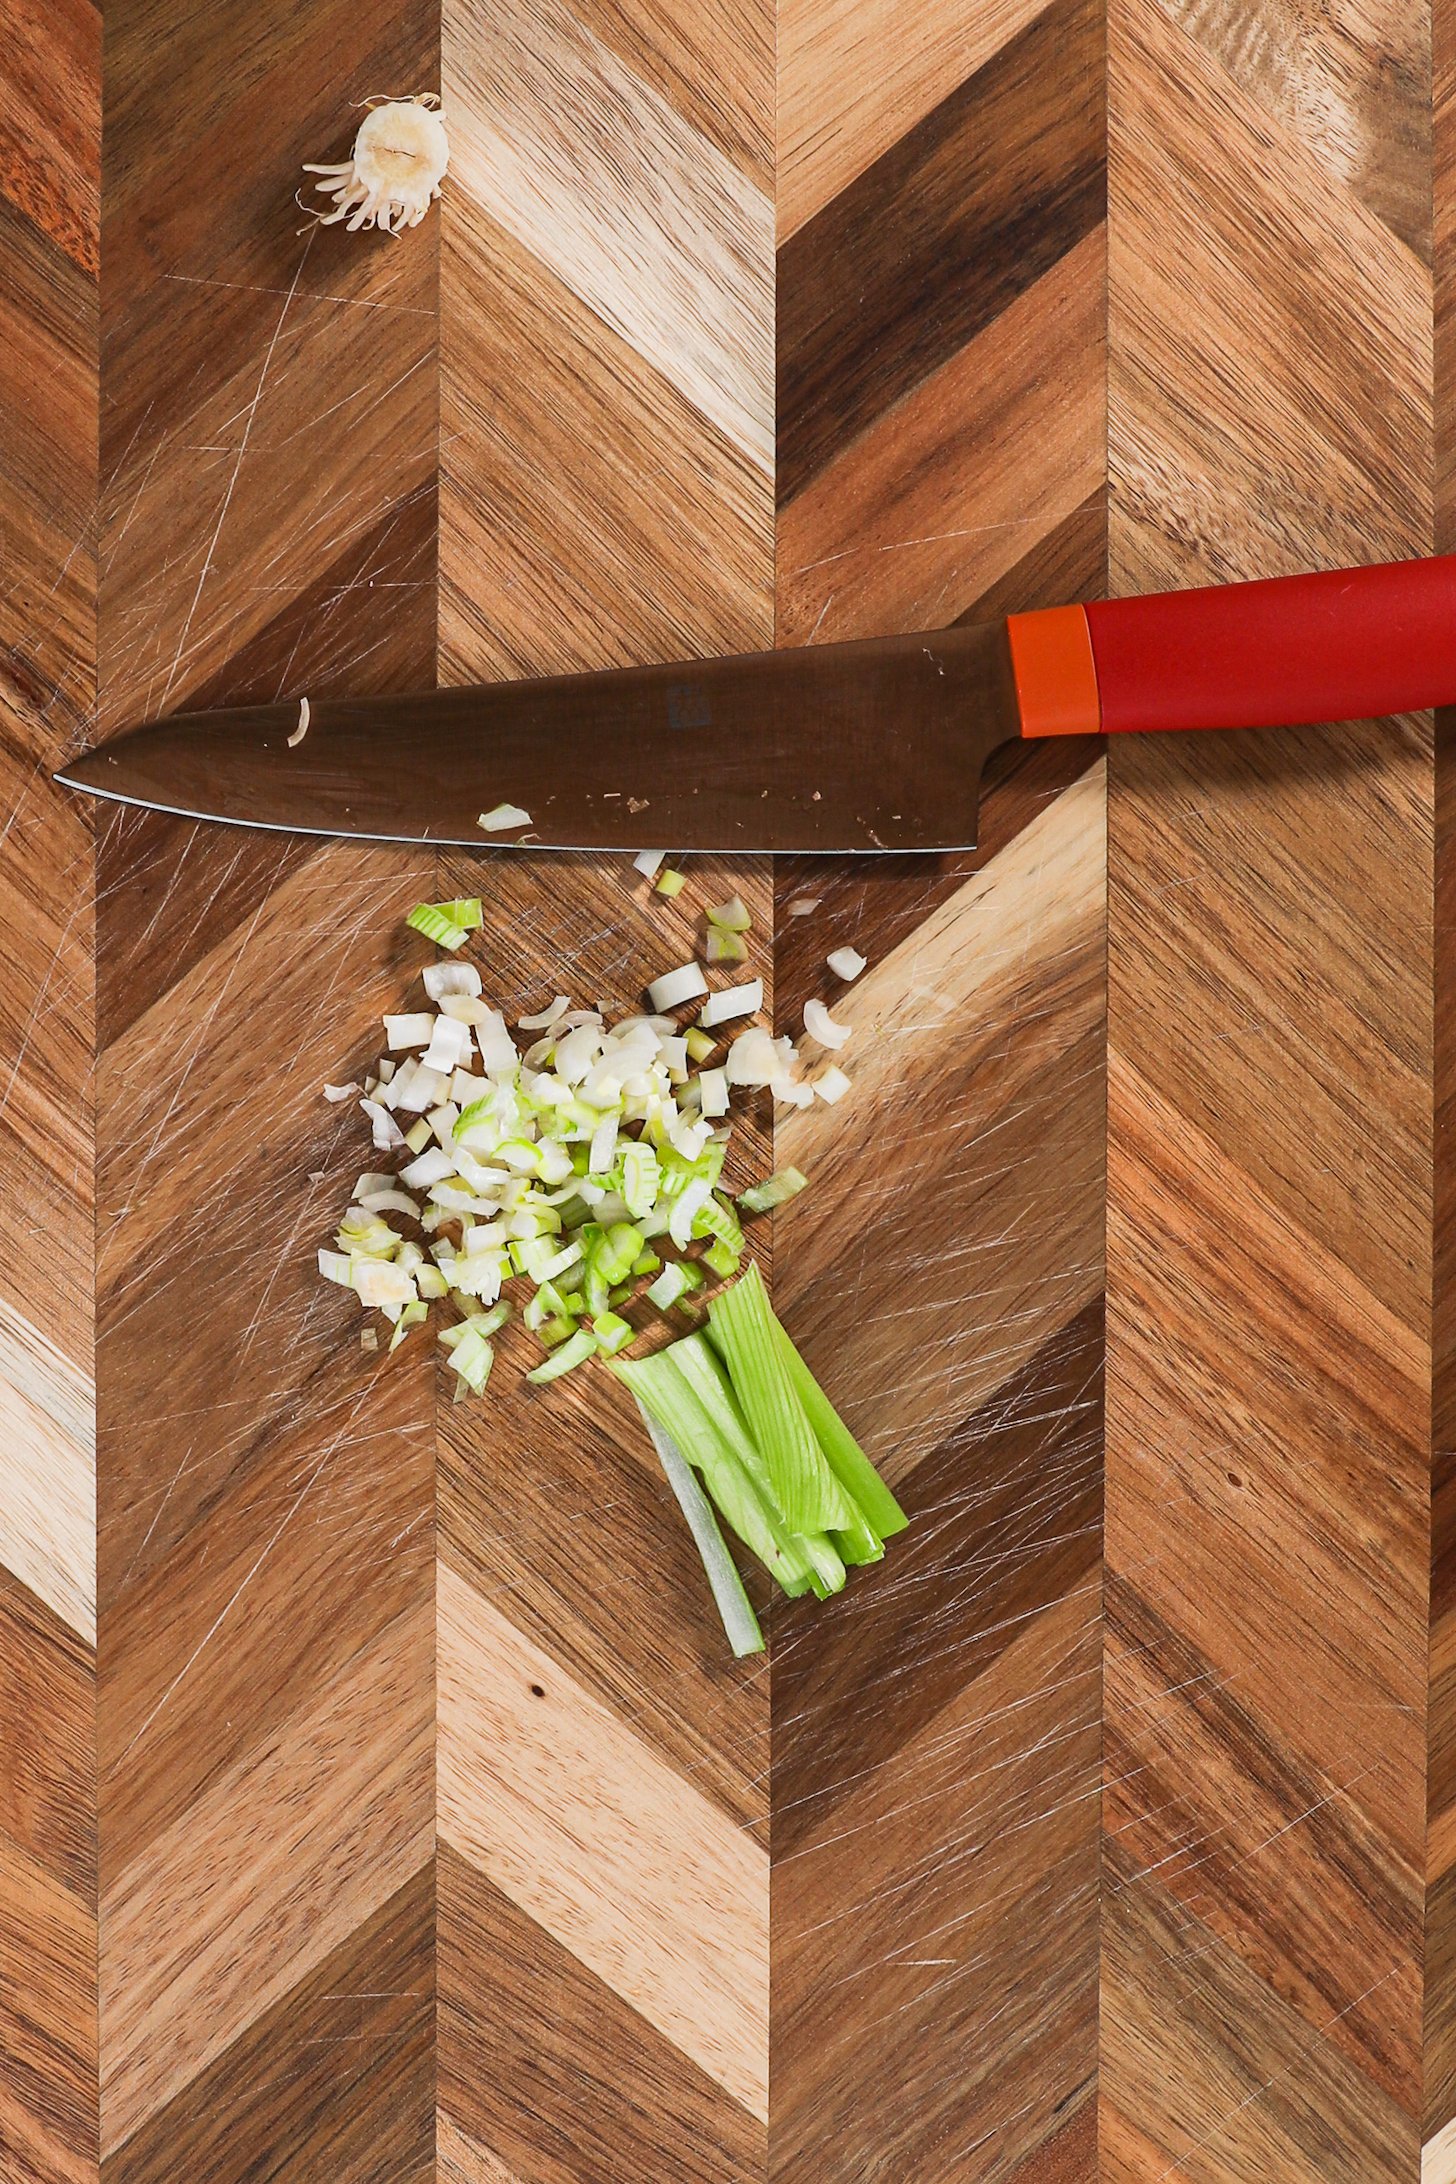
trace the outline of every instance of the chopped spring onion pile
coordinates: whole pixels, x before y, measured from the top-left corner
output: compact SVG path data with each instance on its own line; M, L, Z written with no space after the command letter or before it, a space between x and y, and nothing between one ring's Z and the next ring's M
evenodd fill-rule
M485 998L481 971L456 953L485 920L479 898L415 905L406 923L450 954L423 970L426 1006L384 1016L385 1052L362 1085L325 1086L329 1100L358 1096L377 1151L395 1156L395 1168L362 1173L319 1273L383 1317L391 1352L443 1302L457 1315L438 1335L461 1398L487 1390L500 1328L517 1315L542 1349L526 1379L543 1387L599 1356L627 1381L652 1422L660 1460L691 1527L735 1652L762 1642L694 1471L730 1527L791 1591L829 1594L843 1584L845 1563L874 1559L903 1519L778 1328L756 1270L739 1280L745 1242L740 1214L765 1214L805 1189L806 1177L789 1167L731 1198L722 1181L735 1097L764 1086L790 1106L842 1098L850 1079L835 1065L806 1082L794 1043L758 1024L720 1032L763 1008L763 980L712 990L696 959L664 973L647 987L648 1010L609 1022L601 1008L574 1007L566 994L511 1026ZM701 1316L707 1280L731 1284L708 1303L708 1327L645 1360L622 1356L645 1329L643 1310ZM751 920L737 896L708 914L709 931L740 941ZM805 1007L805 1028L825 1046L840 1047L851 1034L813 1000ZM361 1347L380 1350L380 1331L366 1325ZM701 1002L696 1024L668 1014ZM862 1491L867 1472L882 1499Z

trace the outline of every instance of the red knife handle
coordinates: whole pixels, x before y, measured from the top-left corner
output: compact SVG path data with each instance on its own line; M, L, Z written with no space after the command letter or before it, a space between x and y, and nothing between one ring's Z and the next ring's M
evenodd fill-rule
M1379 716L1456 702L1456 554L1401 562L1051 609L1007 618L1024 736L1256 727Z

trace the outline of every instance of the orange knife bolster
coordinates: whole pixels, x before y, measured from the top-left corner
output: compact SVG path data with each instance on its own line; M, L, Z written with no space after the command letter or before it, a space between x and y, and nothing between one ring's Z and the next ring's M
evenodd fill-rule
M1088 618L1082 606L1074 605L1010 615L1006 622L1023 738L1102 733L1102 712Z

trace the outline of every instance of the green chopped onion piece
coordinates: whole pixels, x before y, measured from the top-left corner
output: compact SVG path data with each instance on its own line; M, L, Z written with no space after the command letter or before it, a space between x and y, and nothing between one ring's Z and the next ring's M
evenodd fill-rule
M655 891L671 900L681 893L686 884L686 878L683 873L672 868L667 868L661 872L655 883Z
M740 963L746 960L747 950L743 940L737 932L710 924L705 947L705 959L710 964Z
M572 1290L564 1293L562 1297L562 1310L566 1317L579 1318L585 1310L585 1301L582 1291Z
M629 1212L634 1218L649 1213L656 1202L661 1174L658 1157L651 1147L634 1140L626 1146L622 1156L622 1196Z
M449 915L446 906L421 903L414 906L407 916L407 925L446 949L457 950L468 936L468 929Z
M737 1568L723 1538L711 1505L691 1468L672 1439L640 1402L639 1407L665 1474L699 1552L726 1637L736 1658L742 1658L765 1650L762 1631Z
M744 933L751 929L752 919L740 896L735 894L724 903L708 910L707 915L710 924L734 933Z
M539 1339L548 1350L553 1349L569 1340L577 1331L577 1322L572 1318L561 1316L547 1319L536 1330Z
M683 1036L690 1059L697 1064L701 1064L711 1056L718 1042L710 1033L695 1025L689 1027Z
M611 1283L593 1266L588 1270L584 1286L585 1309L593 1319L611 1310Z
M780 1322L774 1319L778 1343L791 1381L832 1471L880 1539L887 1539L904 1530L909 1521L888 1486L834 1408Z
M738 1273L741 1263L741 1251L735 1250L722 1240L715 1238L702 1255L703 1262L721 1279L730 1280Z
M634 1263L645 1242L640 1229L630 1223L617 1223L611 1227L596 1246L593 1255L593 1266L610 1287L622 1281L631 1273Z
M789 1166L773 1174L763 1183L752 1186L739 1195L738 1203L748 1212L757 1214L769 1211L790 1200L807 1187L808 1178L796 1168Z
M693 1234L695 1238L710 1237L721 1243L740 1257L745 1243L742 1227L731 1207L718 1197L712 1196L700 1206L693 1222Z
M428 1303L417 1300L405 1304L396 1323L388 1348L390 1355L400 1345L412 1327L424 1322L428 1316Z
M709 1313L713 1340L726 1365L733 1390L767 1466L775 1497L789 1525L800 1534L853 1528L855 1508L826 1461L788 1371L760 1273L755 1265L732 1287L720 1293Z
M663 1263L660 1257L650 1249L644 1249L633 1264L631 1273L634 1278L644 1278L659 1271Z
M464 1384L477 1394L483 1393L494 1361L494 1350L489 1340L476 1328L467 1325L464 1335L449 1349L449 1363Z
M690 1261L675 1260L667 1263L645 1292L649 1301L659 1309L666 1310L677 1304L702 1283L703 1278L699 1268Z
M592 1332L603 1355L614 1356L635 1339L636 1331L629 1321L610 1309L595 1316L592 1323Z
M482 928L484 923L482 902L480 898L462 898L436 905L451 921L469 931Z
M448 1286L445 1277L437 1267L430 1265L422 1265L416 1270L415 1279L420 1296L428 1300L437 1300L446 1297Z
M538 1385L549 1383L588 1359L597 1353L598 1343L589 1329L579 1328L554 1351L552 1355L526 1375L528 1382Z

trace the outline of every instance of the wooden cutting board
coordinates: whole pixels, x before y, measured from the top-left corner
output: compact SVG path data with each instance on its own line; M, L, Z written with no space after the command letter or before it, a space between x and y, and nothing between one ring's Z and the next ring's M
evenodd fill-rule
M91 841L46 771L76 741L158 708L477 678L922 627L1082 596L1450 546L1448 31L1416 0L1304 12L1277 0L973 6L962 0L115 1L102 45L90 0L19 0L0 62L0 514L0 924L0 1206L0 2168L6 2182L151 2184L680 2184L1449 2184L1456 2175L1456 1857L1450 1555L1456 1411L1455 765L1424 720L1227 741L1044 747L999 764L974 857L738 865L788 1029L839 942L864 950L848 1101L779 1125L772 1153L813 1175L768 1246L777 1304L908 1507L912 1529L830 1609L775 1608L769 1661L728 1661L674 1506L605 1376L449 1408L423 1346L378 1366L311 1268L362 1154L355 1118L318 1095L374 1054L377 1023L422 959L400 916L420 893L482 892L491 987L522 1007L560 990L626 1005L729 879L703 859L668 907L617 862L347 848L113 816ZM442 88L453 146L442 205L401 241L313 229L289 201L304 159L344 157L364 98Z

